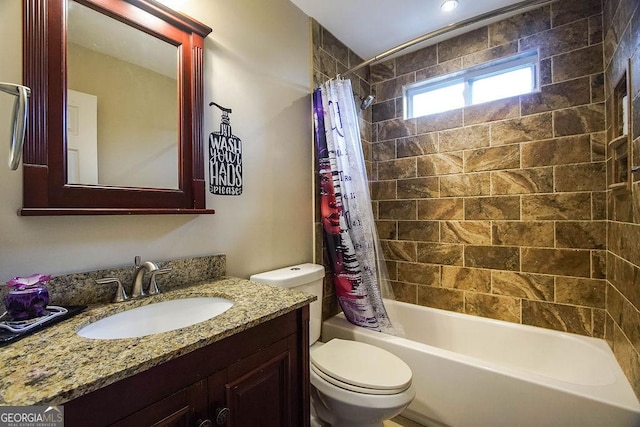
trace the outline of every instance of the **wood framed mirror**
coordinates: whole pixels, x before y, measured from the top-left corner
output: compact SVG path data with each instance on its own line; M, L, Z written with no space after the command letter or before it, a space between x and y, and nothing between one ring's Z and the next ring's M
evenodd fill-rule
M165 214L192 214L215 213L210 209L206 209L202 120L203 110L203 45L210 28L153 0L24 0L24 32L23 55L25 85L30 87L29 117L23 155L23 206L18 215ZM91 127L89 148L78 149L71 135ZM165 72L150 59L156 45L164 54ZM88 104L76 100L76 91L89 97ZM152 80L161 81L164 89L146 86ZM86 125L86 117L97 116L92 125ZM81 164L88 165L93 172L81 172ZM109 27L100 35L102 24ZM113 69L120 74L107 74ZM123 125L130 122L132 129Z

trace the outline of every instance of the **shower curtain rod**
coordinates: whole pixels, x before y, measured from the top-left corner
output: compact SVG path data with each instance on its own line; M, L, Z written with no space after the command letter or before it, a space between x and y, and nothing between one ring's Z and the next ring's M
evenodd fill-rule
M557 0L526 0L510 5L464 20L456 22L418 37L388 50L370 59L365 61L343 73L339 73L337 77L351 74L360 69L412 46L423 42L433 38L464 27L492 18L515 11L522 9L546 5L552 3Z

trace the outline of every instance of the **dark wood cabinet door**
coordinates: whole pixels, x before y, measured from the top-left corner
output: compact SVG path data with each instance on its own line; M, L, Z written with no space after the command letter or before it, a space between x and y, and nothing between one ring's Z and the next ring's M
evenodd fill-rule
M206 380L202 380L165 398L125 418L114 424L117 427L138 427L142 426L165 427L195 427L198 419L205 419L207 407L207 384Z

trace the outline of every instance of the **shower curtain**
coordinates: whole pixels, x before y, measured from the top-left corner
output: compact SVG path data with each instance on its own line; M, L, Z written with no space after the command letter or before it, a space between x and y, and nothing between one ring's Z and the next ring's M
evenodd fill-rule
M317 167L319 172L321 213L324 236L337 297L343 312L350 322L363 327L388 333L395 333L383 303L381 290L385 290L385 296L391 293L388 276L376 230L368 187L368 183L361 143L358 119L350 80L337 79L329 81L314 91L313 97L316 156Z

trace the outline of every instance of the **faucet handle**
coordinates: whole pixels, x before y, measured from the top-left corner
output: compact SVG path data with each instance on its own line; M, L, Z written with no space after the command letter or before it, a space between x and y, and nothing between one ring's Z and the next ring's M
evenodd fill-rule
M96 284L102 284L117 283L117 288L116 293L112 301L113 302L122 302L128 300L128 297L119 279L112 277L107 277L109 278L95 279Z
M148 295L153 295L158 294L161 292L158 287L156 279L156 276L159 275L166 274L173 270L171 269L173 268L162 268L164 269L159 269L151 272L151 278L150 276Z

